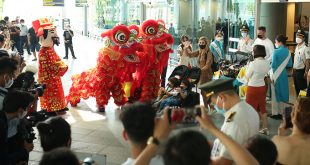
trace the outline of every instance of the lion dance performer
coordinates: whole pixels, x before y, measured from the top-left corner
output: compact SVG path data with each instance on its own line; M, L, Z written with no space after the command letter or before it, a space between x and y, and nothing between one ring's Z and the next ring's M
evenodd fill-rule
M40 19L32 22L35 32L39 38L40 45L41 43L41 48L39 52L39 65L38 80L40 84L45 84L46 88L43 95L40 99L41 108L45 110L49 113L64 113L67 109L64 94L61 78L66 72L68 68L64 61L63 63L57 54L54 49L54 44L59 45L59 38L55 29L55 28L49 19Z
M105 47L100 50L99 53L96 67L87 71L81 73L72 77L72 86L67 97L68 102L73 106L75 106L79 103L81 98L86 99L90 97L96 97L96 102L100 112L104 112L109 99L112 96L116 105L121 106L127 102L127 98L125 97L124 88L123 86L124 82L128 82L132 81L132 73L135 72L135 67L131 67L128 65L135 65L139 63L139 59L136 52L139 51L143 51L142 45L130 39L132 34L129 28L123 25L117 25L112 29L106 32L102 33L101 37L105 37L109 38L106 40Z
M144 38L143 42L146 53L148 53L148 59L144 61L144 67L140 67L138 72L141 81L142 89L140 99L140 101L144 101L151 100L157 97L160 86L161 79L161 75L165 67L167 66L169 58L169 54L173 52L171 46L174 41L172 36L166 32L166 29L163 21L159 20L158 21L154 20L146 20L142 25L141 30L143 33L143 38Z

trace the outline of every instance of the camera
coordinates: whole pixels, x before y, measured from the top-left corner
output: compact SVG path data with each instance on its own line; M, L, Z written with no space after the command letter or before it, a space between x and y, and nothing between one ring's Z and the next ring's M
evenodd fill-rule
M27 91L30 92L35 95L36 93L39 97L43 96L44 92L44 91L46 88L46 84L36 84L38 83L34 84L34 88Z

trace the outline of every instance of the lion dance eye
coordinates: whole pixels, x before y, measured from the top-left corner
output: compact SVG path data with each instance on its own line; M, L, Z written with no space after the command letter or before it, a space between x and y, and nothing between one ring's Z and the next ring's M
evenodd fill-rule
M121 32L117 32L115 35L116 42L117 41L121 43L126 42L126 37L125 33Z
M146 34L155 34L155 28L151 26L150 26L146 28L145 31Z

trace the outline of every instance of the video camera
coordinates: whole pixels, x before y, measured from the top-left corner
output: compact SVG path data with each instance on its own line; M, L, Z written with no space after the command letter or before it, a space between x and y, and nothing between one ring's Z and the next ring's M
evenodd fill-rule
M34 86L34 88L33 89L29 89L28 92L30 92L35 95L36 93L39 97L43 96L44 92L44 91L46 88L46 84L39 84L35 83Z
M45 91L46 85L44 84L40 84L36 83L34 77L34 73L30 71L28 71L21 73L14 81L14 82L11 88L14 89L20 89L27 92L31 92L33 95L37 94L40 98L44 93L44 89Z

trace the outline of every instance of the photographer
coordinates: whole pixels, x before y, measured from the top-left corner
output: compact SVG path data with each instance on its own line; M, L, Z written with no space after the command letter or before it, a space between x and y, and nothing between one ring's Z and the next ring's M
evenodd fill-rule
M13 83L13 78L14 80L15 76L14 74L17 69L17 67L18 61L17 61L14 59L7 57L0 57L0 111L2 110L4 97L5 97L8 91L7 88L10 88Z
M277 162L281 164L310 164L310 149L309 151L310 145L310 126L309 128L310 122L310 97L299 97L296 102L293 110L291 114L291 120L293 125L292 132L290 136L284 136L286 130L284 122L281 124L278 130L278 135L274 136L272 139L276 146L279 154Z
M24 137L24 136L20 130L22 125L20 122L23 117L27 114L27 109L30 104L35 98L30 94L26 92L18 91L10 91L6 96L3 103L3 111L0 111L0 157L1 163L8 164L14 164L24 162L28 162L29 153L33 148L33 143L29 143Z

